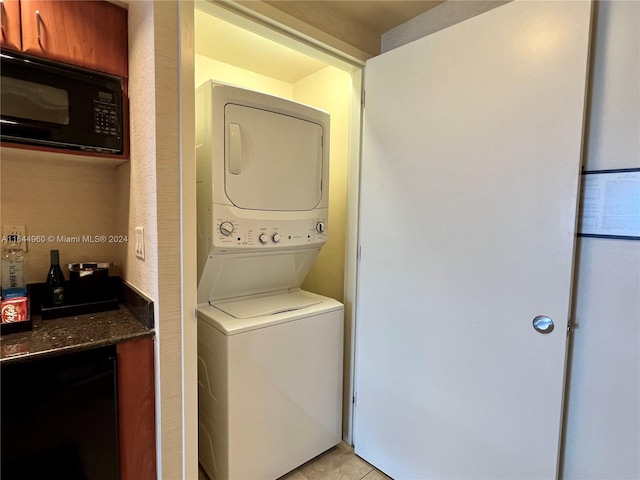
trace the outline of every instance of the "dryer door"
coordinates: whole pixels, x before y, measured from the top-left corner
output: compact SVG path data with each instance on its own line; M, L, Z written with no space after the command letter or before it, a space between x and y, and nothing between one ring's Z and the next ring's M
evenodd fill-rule
M236 206L243 209L280 211L311 210L317 206L321 200L323 163L323 129L319 124L266 110L228 103L225 107L225 189L227 197Z

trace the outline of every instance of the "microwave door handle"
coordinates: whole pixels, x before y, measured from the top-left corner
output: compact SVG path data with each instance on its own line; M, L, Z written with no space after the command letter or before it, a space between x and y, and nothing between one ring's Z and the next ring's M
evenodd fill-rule
M236 175L241 174L242 148L242 138L240 125L235 123L230 123L228 129L229 153L229 173Z

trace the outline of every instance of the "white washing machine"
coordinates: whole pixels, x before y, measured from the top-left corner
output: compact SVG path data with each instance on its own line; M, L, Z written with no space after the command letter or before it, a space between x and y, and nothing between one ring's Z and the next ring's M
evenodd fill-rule
M197 102L198 298L199 462L212 480L240 479L269 480L278 478L340 442L342 417L343 305L335 300L299 289L327 237L329 117L326 113L291 101L209 81L197 90Z
M253 479L276 479L337 444L341 439L343 318L343 306L337 301L302 291L291 291L199 308L198 333L200 415L199 447L201 463L210 478ZM304 304L309 305L293 311L244 317L290 304Z

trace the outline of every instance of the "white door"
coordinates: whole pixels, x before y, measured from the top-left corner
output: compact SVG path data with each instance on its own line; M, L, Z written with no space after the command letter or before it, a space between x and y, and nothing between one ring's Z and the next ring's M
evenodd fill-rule
M556 477L561 425L567 328L570 311L575 220L580 167L591 10L591 2L525 2L515 1L370 60L366 67L360 223L361 254L358 273L354 439L356 453L395 479L548 479ZM531 325L536 316L549 316L556 326L541 334Z

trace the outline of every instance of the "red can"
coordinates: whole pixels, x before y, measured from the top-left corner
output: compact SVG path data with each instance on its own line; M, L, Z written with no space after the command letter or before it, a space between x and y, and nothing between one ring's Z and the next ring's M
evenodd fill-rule
M12 323L24 321L28 319L27 304L27 297L16 297L8 299L3 299L1 303L1 323Z

